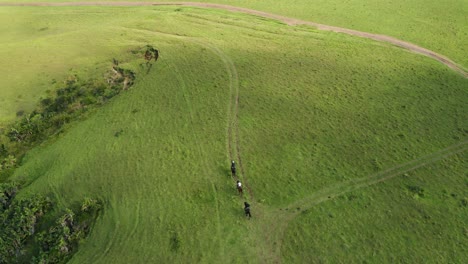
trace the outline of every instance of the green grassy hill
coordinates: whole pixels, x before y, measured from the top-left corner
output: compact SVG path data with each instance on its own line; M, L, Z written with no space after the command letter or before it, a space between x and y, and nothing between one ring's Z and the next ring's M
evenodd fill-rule
M112 25L119 21L125 20L120 16L114 17L104 14L100 16L99 9L95 9L94 16L85 15L94 8L79 11L74 8L64 8L47 10L40 8L24 7L20 8L8 7L0 7L0 15L0 44L0 52L2 59L0 70L4 75L1 81L0 110L0 123L13 120L17 112L29 112L35 107L39 98L45 96L47 91L52 91L58 88L68 76L76 74L83 77L87 76L95 77L103 72L114 57L120 58L126 54L124 50L133 44L138 43L133 37L123 38L119 35L126 32L118 32ZM89 31L89 27L94 29Z
M250 8L287 16L313 21L319 23L355 29L363 31L388 35L418 44L448 57L466 68L468 67L467 51L468 35L468 24L466 18L468 11L468 1L464 0L429 1L422 0L402 1L391 1L377 0L372 2L360 0L341 1L337 0L298 0L294 1L256 0L207 0L198 2L219 3ZM99 0L96 2L140 2L136 0ZM79 2L74 0L53 0L52 2ZM178 2L177 0L153 1L156 2ZM17 2L33 2L30 0L21 0ZM13 2L8 0L0 0L0 2Z
M318 205L306 212L290 223L285 239L283 254L286 263L293 262L339 262L344 259L354 263L363 261L392 263L396 262L453 263L462 262L467 256L464 249L468 242L468 236L465 222L468 217L467 208L466 153L435 163L369 189L351 192L332 201Z
M33 109L36 98L44 95L44 91L49 90L51 86L50 81L63 79L67 74L86 71L91 72L102 66L102 61L120 53L122 45L114 46L107 46L108 39L114 37L111 32L104 32L105 26L123 18L119 17L106 18L105 22L97 17L90 20L80 20L80 24L72 23L62 31L52 30L48 27L49 19L45 18L37 24L37 17L13 8L2 7L0 11L2 15L0 29L2 46L0 50L4 63L0 64L0 70L9 76L2 80L3 87L0 102L3 106L0 110L0 122L9 121L15 118L16 113ZM468 11L468 2L463 0L437 1L400 1L396 2L380 1L368 2L359 0L347 1L296 1L293 5L289 2L253 1L249 0L227 1L201 1L203 2L229 4L312 21L320 23L388 35L417 44L446 56L466 69L468 63L466 59L468 36L468 29L465 15ZM102 39L96 40L92 34L82 38L86 34L83 29L91 26L101 28ZM66 35L78 32L79 39ZM68 0L62 1L53 0L48 2L78 2ZM54 18L62 21L69 18L65 16ZM18 72L25 72L20 79L16 78ZM29 0L21 0L14 3L33 2ZM0 0L0 4L13 2L6 0ZM51 55L48 51L51 47L55 50ZM104 39L103 43L96 42Z
M178 7L64 7L45 8L1 7L1 12L22 15L30 23L18 27L40 33L30 36L32 43L42 43L44 52L53 51L61 42L69 60L57 55L57 61L63 61L63 71L48 69L50 79L77 73L84 78L101 74L113 56L138 73L135 85L83 121L72 123L63 134L29 152L12 178L25 181L27 186L18 194L23 197L38 193L51 195L61 209L93 196L103 201L103 208L89 236L80 246L70 263L186 262L228 263L321 260L337 260L352 257L357 261L373 260L368 257L375 251L385 260L391 261L395 252L403 246L396 242L409 228L394 228L400 219L397 215L384 225L371 225L375 208L383 222L386 208L402 203L401 217L410 217L422 202L433 202L422 210L438 222L436 231L444 234L438 241L454 240L461 245L466 244L466 234L460 236L460 218L452 217L440 221L443 210L466 220L466 209L457 202L468 194L460 187L465 184L463 170L466 146L466 108L468 80L435 61L391 46L359 38L315 30L308 27L290 27L277 22L225 11ZM437 164L414 172L412 165L397 171L397 175L408 173L408 178L398 178L365 190L351 188L367 178L362 185L373 183L373 175L382 180L392 174L378 173L416 159L416 165ZM130 51L149 44L161 50L161 58L149 72L138 64L144 60ZM230 158L238 161L243 159L239 177L246 185L244 198L238 197L228 170ZM433 255L433 247L414 242L411 247L415 253L412 257L403 256L402 260L418 260ZM409 240L418 241L427 237L420 222L413 220L416 232L407 235ZM451 255L439 255L441 261L461 262L467 256L456 250ZM244 219L242 204L245 199L252 203L253 220ZM437 189L438 185L457 196L446 203L432 195L446 195ZM348 246L363 241L370 244L377 237L382 246L373 248ZM19 40L30 35L12 30L1 38ZM25 76L38 70L29 66L17 70L18 76ZM68 72L72 61L84 66ZM448 148L430 159L417 159ZM436 165L447 156L449 167ZM440 174L450 178L450 182L440 183ZM38 95L49 89L44 85L37 89ZM407 186L420 186L425 196L418 199L420 189ZM314 206L329 196L333 201ZM340 233L345 244L332 235ZM357 229L340 230L346 224ZM358 204L350 206L352 194ZM36 21L47 21L45 25L32 23ZM45 38L45 32L58 32ZM418 182L422 177L427 185Z

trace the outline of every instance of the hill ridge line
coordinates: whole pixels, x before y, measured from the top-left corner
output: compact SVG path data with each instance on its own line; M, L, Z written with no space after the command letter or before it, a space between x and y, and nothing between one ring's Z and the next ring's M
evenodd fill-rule
M448 58L435 52L412 43L401 40L390 36L365 32L339 27L322 24L304 20L297 19L257 10L229 5L212 3L188 2L150 2L146 1L132 2L94 2L90 1L88 2L44 2L22 3L0 3L0 6L159 6L166 5L200 7L203 8L213 8L248 14L276 20L283 22L290 26L299 25L307 25L315 27L320 30L329 31L346 34L388 43L421 55L432 58L447 66L453 70L461 74L464 78L468 78L468 72L464 70L464 68Z

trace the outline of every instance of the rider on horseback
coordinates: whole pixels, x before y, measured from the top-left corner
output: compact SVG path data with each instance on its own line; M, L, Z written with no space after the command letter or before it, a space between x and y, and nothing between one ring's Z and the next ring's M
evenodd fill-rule
M231 168L232 176L236 176L236 168L235 161L232 161L231 166Z
M246 202L244 202L244 207L245 215L249 217L250 219L251 217L250 208L250 204L249 204Z
M236 186L239 193L240 194L242 195L243 193L242 185L240 181L238 179L236 185Z

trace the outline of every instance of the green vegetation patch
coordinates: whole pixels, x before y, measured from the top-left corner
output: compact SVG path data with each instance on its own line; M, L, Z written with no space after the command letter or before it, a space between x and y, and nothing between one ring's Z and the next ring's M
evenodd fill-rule
M16 183L2 183L0 186L0 263L64 263L77 249L78 244L88 234L100 208L99 204L96 200L88 198L84 200L80 208L73 211L67 208L64 214L58 217L53 212L54 207L52 201L47 197L39 195L35 195L25 198L16 198L20 188L20 184ZM55 223L51 227L47 221L42 221L48 218L49 221L55 219ZM54 209L60 212L60 209L56 208Z

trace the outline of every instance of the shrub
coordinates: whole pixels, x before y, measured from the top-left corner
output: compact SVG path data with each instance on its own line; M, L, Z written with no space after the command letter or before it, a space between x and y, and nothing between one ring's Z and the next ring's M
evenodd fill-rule
M80 240L84 239L90 230L91 223L97 215L97 213L100 209L100 206L97 200L90 198L85 198L80 208L76 213L70 209L66 209L65 213L57 219L56 223L47 231L42 232L36 237L36 241L40 247L39 255L34 258L34 263L61 263L69 259L78 246Z
M1 188L10 192L13 196L6 195L4 190L4 195L3 199L8 199L7 203L3 205L2 209L0 212L0 262L7 263L16 263L24 254L24 247L29 238L35 234L38 221L51 206L50 200L40 196L33 196L33 197L21 200L15 200L14 195L17 191L17 186L2 184Z
M424 197L425 193L424 194L424 189L421 187L414 185L409 185L411 186L407 186L408 190L415 196L420 197Z

